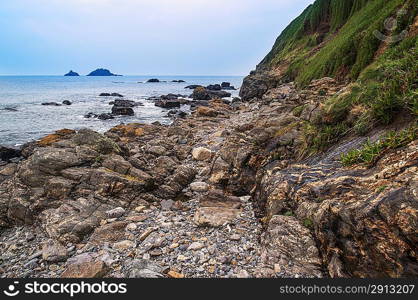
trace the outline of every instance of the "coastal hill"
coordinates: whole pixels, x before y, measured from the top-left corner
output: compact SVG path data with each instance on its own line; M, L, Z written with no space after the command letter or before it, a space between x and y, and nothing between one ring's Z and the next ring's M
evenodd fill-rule
M70 72L64 75L65 76L81 76L79 74L71 70Z
M108 69L104 69L100 68L101 69L98 69L94 71L93 71L86 76L120 76L122 75L118 75L111 73Z
M277 278L418 277L418 200L417 196L418 132L417 117L418 9L416 0L316 0L281 33L270 53L244 81L239 97L230 102L215 98L201 99L205 88L197 87L194 92L193 113L175 120L172 125L132 123L118 125L103 134L86 129L76 130L63 129L23 146L18 157L9 159L0 165L0 216L2 261L0 266L3 276L10 278L28 277L189 278L193 277L236 278L264 277Z

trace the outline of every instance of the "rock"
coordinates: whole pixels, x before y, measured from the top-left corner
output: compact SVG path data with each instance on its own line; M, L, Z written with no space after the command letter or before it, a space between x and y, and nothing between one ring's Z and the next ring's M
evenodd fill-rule
M92 115L98 118L100 120L108 120L116 118L110 113L104 113L102 114L101 114L97 116L95 116L94 114ZM88 114L87 117L88 118L89 118L92 116Z
M202 106L197 108L196 113L197 115L207 117L216 117L218 114L219 113L215 110L211 108Z
M162 210L167 211L167 210L171 210L174 204L174 201L172 200L162 200L161 202L161 206Z
M194 90L199 87L204 87L200 85L188 85L190 86L186 86L185 89L190 89Z
M158 79L155 78L147 80L147 83L158 83L161 81Z
M159 265L151 261L142 259L140 260L134 260L133 262L129 263L124 266L124 274L126 278L162 278L164 277L163 273L165 269Z
M319 256L319 252L316 246L316 243L309 230L297 221L294 217L280 216L274 216L269 223L268 229L262 236L262 249L261 256L263 265L268 268L274 269L275 264L281 262L281 267L285 269L287 274L295 275L300 274L304 277L323 277L321 266L321 260Z
M206 87L207 90L216 91L220 91L222 89L221 85L217 84L213 85L210 85Z
M181 106L181 102L178 100L158 100L156 101L155 102L155 106L167 109L176 108L180 108Z
M232 85L228 82L222 82L221 87L223 90L236 90L234 86L230 86Z
M243 279L247 279L251 277L250 276L249 274L246 270L242 270L237 274L237 278Z
M0 145L0 161L4 161L8 162L11 159L16 158L21 156L21 149L20 149L16 147L7 146Z
M220 207L202 207L198 208L195 214L194 219L195 224L199 226L220 227L227 224L231 223L240 213L239 209L226 208Z
M208 191L209 187L209 185L207 183L203 182L195 182L191 184L190 183L190 187L192 191L197 192L204 192Z
M186 249L189 251L196 251L201 249L205 247L204 244L203 244L199 242L194 242Z
M89 242L95 245L100 245L106 243L114 243L125 239L125 230L128 223L123 221L115 222L101 226L95 229L93 233L89 239Z
M42 259L46 261L54 263L54 262L58 262L65 261L67 258L67 249L58 242L54 240L49 240L43 244L42 251Z
M181 279L185 278L185 275L171 270L166 274L171 278L177 279Z
M70 264L66 269L61 275L61 278L102 278L110 271L106 264L102 261L88 261L83 263L75 264Z
M45 102L41 104L44 106L60 106L62 105L55 102Z
M81 76L79 74L71 70L72 71L70 71L66 74L63 76Z
M113 209L106 212L107 217L110 218L118 218L122 216L126 213L125 209L121 207L120 207Z
M115 115L130 116L134 116L135 114L132 108L124 107L120 107L115 105L115 106L112 107L112 114Z
M199 87L195 88L193 93L191 96L192 99L195 100L211 100L212 98L209 92L203 87Z
M98 96L103 97L116 97L123 98L124 96L118 93L102 93Z
M197 147L192 150L192 155L195 160L202 161L206 161L211 159L213 154L212 151L206 148L202 147Z
M73 104L68 100L65 100L61 103L64 105L68 105L68 106Z
M172 80L173 83L184 83L187 81L181 80Z
M123 240L125 241L118 242L113 244L112 248L119 251L125 251L129 249L135 248L136 246L137 245L133 242L129 240Z
M110 72L109 70L100 68L101 69L95 69L97 70L93 71L86 76L119 76L121 75L117 75Z
M240 198L226 195L222 190L213 189L199 199L200 206L205 207L219 207L232 208L237 209L241 207L241 202Z

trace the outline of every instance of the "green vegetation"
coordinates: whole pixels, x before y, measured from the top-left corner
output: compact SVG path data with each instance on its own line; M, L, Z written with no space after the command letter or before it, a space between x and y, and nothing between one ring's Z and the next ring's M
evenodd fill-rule
M394 34L403 30L411 23L413 18L418 13L418 3L414 0L318 0L309 7L284 30L277 40L272 50L260 64L264 67L271 67L284 63L290 64L287 73L288 80L294 80L301 86L306 86L312 80L327 76L356 80L362 70L372 62L381 42L372 34L375 30L385 33L384 26L384 21L391 16L396 16L396 12L402 7L409 13L398 16L398 28ZM318 51L311 51L324 40L328 42Z
M309 229L313 229L314 225L312 220L308 218L304 220L303 223L304 226Z
M367 141L364 146L360 149L356 149L349 152L341 156L341 161L344 166L349 166L361 163L369 164L373 164L387 151L392 149L396 149L404 146L417 139L418 133L418 126L414 126L404 130L400 132L389 132L386 136L374 143Z

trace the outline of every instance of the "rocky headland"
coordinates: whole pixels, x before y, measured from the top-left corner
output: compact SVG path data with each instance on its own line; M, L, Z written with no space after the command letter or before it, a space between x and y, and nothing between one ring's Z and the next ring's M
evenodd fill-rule
M272 52L244 81L241 91L242 98L231 102L222 100L218 88L193 87L197 101L205 101L206 105L197 106L191 115L176 119L171 126L157 124L121 124L102 134L86 129L76 131L63 129L25 146L17 153L4 149L5 163L0 164L0 273L2 277L162 278L221 277L227 278L272 277L312 278L327 277L416 277L418 273L417 225L418 221L418 134L415 104L417 48L416 13L407 25L412 35L383 52L377 44L372 50L377 53L360 73L358 80L347 75L354 65L346 62L344 73L334 74L328 69L319 74L289 66L298 58L285 56L282 49L289 53L287 30L279 39ZM349 13L340 25L338 35L327 24L332 13L322 6L326 1L319 0L290 26L303 24L297 37L318 33L318 38L308 44L309 62L315 61L325 48L343 33L345 28L382 4L394 15L399 7L392 1L352 1L360 5L347 8L357 16L353 22ZM390 110L385 103L389 85L393 95L404 96ZM320 23L308 22L318 6L323 19ZM403 84L398 86L397 70L393 74L393 67L402 68ZM157 101L180 101L182 95L173 95ZM305 44L292 35L291 45ZM377 80L384 73L386 81ZM16 161L11 156L22 157Z

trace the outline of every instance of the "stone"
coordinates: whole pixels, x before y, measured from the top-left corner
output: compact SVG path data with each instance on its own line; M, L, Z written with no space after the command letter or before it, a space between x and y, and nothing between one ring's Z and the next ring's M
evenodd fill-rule
M237 218L241 211L237 209L218 207L202 207L198 208L195 214L194 219L195 224L199 226L220 227L227 224L231 223L235 218Z
M68 255L67 250L67 249L58 242L54 240L51 239L44 243L42 249L42 259L48 262L53 262L51 263L64 261L66 260Z
M197 115L205 117L216 117L218 115L218 111L217 111L213 109L208 107L201 106L197 108L196 113Z
M110 271L106 264L102 261L89 261L77 264L72 264L68 265L65 271L61 274L61 278L102 278Z
M186 249L189 251L196 251L201 249L205 247L204 244L203 244L199 242L194 242Z
M175 271L170 270L167 274L170 278L178 279L182 279L185 278L185 275L177 272Z
M129 240L125 240L113 244L112 248L120 251L124 251L129 249L137 247L135 246L137 245L133 242Z
M212 155L212 151L206 148L202 147L197 147L192 150L192 155L195 160L202 161L206 161L211 159Z
M124 274L126 278L162 278L164 277L163 273L165 269L160 265L149 260L140 259L138 260L134 260L133 262L125 264L124 269Z
M126 212L125 208L119 207L108 211L106 211L106 216L109 218L119 218L123 216Z
M195 183L191 183L190 186L191 190L195 192L204 192L208 191L209 187L209 185L207 183L203 182L193 182Z

